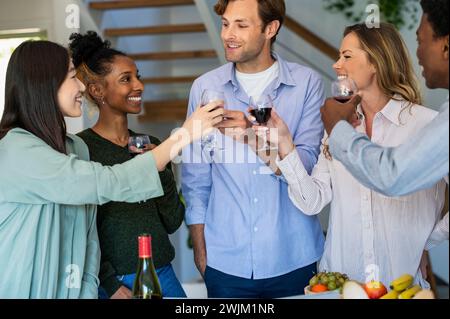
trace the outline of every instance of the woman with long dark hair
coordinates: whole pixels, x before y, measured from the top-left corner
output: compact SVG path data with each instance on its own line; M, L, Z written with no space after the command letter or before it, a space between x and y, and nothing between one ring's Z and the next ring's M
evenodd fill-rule
M46 41L23 42L14 52L7 68L4 112L0 126L0 298L96 298L98 291L98 276L100 255L96 223L96 205L111 201L136 202L164 195L158 172L164 170L167 164L186 145L210 131L213 126L222 120L223 109L216 109L218 102L199 109L183 124L183 130L178 131L156 148L121 165L106 166L90 161L87 145L78 137L66 133L64 116L75 117L80 116L82 97L85 87L76 77L76 71L67 50L58 44ZM202 130L194 130L194 124L201 120Z

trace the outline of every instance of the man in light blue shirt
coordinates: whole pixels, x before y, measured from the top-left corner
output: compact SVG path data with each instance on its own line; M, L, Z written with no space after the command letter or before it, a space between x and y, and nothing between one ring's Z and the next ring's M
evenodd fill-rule
M429 187L449 174L449 106L448 101L441 107L440 114L416 136L412 137L410 141L396 148L384 148L370 142L366 135L358 134L345 120L351 120L358 102L357 98L344 105L329 99L322 109L322 117L326 130L330 134L329 145L333 157L341 161L350 172L363 184L381 193L391 196L401 196ZM443 88L449 90L449 0L422 0L421 4L424 11L420 26L417 32L418 46L417 54L428 87L432 89Z
M239 143L217 131L215 135L217 145L213 152L206 151L199 143L183 151L182 190L187 203L186 222L190 227L194 248L195 262L206 283L209 298L275 298L301 294L316 270L316 264L323 252L324 239L320 223L316 216L306 216L293 205L288 196L288 186L283 178L273 173L247 144ZM222 35L227 59L230 63L208 73L196 80L191 90L188 114L192 113L199 105L202 92L207 89L224 92L226 103L225 119L220 128L244 128L252 125L245 120L251 95L269 94L278 112L287 123L294 136L297 149L306 168L310 172L316 163L323 131L319 110L324 100L323 84L321 78L309 68L287 62L277 55L271 53L271 46L283 21L285 10L284 1L272 0L259 1L254 0L232 1L221 1L215 6L216 11L222 18ZM270 18L263 20L259 14L258 9L265 11Z

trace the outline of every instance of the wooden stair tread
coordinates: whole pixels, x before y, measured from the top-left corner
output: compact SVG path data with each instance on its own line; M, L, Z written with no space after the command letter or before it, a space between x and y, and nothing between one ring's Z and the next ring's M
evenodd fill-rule
M91 2L89 6L91 9L102 10L127 9L131 8L154 7L172 6L183 5L193 5L195 0L126 0L124 1L97 1Z
M206 32L206 28L204 24L200 23L195 23L193 24L164 25L142 27L124 28L113 28L105 29L104 34L109 37L118 36L133 36L138 35L161 34L184 33Z
M147 53L129 54L129 57L135 60L163 60L186 59L209 58L217 58L217 53L213 50L199 50L195 51L184 51L162 52L151 52Z
M150 101L144 102L145 113L137 118L142 122L166 122L183 121L186 119L188 100L184 99L179 99L177 100L170 100Z
M141 81L145 84L162 84L183 83L190 83L194 81L199 76L172 76L170 77L161 77L141 78L143 79Z

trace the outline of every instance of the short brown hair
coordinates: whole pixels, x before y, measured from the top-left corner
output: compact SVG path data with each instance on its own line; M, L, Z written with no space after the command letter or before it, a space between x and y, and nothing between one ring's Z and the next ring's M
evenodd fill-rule
M280 27L277 32L277 33L272 39L272 44L276 41L276 37L283 24L286 12L285 0L256 0L258 3L258 8L259 16L263 22L263 26L262 31L266 29L267 25L274 21L280 21ZM215 12L220 16L224 14L229 3L236 0L218 0L217 4L214 7Z

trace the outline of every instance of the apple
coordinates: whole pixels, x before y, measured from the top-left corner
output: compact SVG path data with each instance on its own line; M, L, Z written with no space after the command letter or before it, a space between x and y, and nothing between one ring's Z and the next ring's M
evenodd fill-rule
M387 289L383 284L382 282L378 281L371 281L366 283L363 287L370 299L378 299L382 297L383 295L387 294Z

